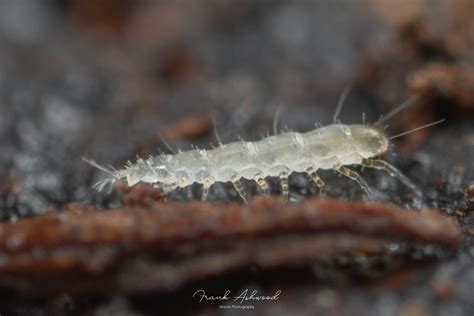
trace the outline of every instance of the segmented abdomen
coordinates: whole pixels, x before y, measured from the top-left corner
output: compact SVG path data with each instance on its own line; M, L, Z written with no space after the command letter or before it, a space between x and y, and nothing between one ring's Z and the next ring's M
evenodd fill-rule
M246 142L242 141L226 144L211 150L192 150L173 155L159 156L154 158L152 164L147 168L154 168L156 172L167 173L165 177L157 180L166 184L173 182L180 186L186 186L195 182L202 183L206 181L217 181L224 182L231 181L234 176L250 179L257 177L278 176L283 170L290 173L295 171L300 172L304 171L309 167L329 169L339 161L343 161L353 153L350 140L350 129L345 130L339 125L331 125L306 133L289 132L268 137L256 142Z

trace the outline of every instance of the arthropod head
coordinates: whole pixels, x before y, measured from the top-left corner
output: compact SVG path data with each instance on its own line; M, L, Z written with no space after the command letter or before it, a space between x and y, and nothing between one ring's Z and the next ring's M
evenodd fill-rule
M381 130L374 126L362 125L350 125L354 146L357 148L358 154L364 158L369 158L380 155L387 151L388 147L388 140Z

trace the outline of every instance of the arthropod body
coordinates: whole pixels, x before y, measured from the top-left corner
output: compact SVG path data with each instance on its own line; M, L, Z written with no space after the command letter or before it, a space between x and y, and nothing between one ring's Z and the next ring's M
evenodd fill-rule
M305 172L322 189L325 183L317 174L318 169L333 169L357 182L370 198L370 188L360 175L346 166L351 165L358 165L385 170L399 179L410 188L418 192L415 185L398 170L385 161L374 158L384 153L388 148L389 140L378 127L363 124L349 125L336 123L304 133L290 132L282 133L267 137L255 142L240 141L221 145L216 148L207 150L195 149L172 155L161 155L144 160L139 158L135 164L130 163L122 170L109 170L93 162L89 162L110 175L94 186L101 191L105 185L124 178L130 187L141 181L161 186L165 193L178 187L185 187L195 182L203 185L203 201L207 198L210 186L216 182L231 182L245 202L246 198L241 182L242 178L255 180L260 189L267 191L268 187L265 177L279 177L285 201L288 197L288 176L293 172Z
M241 182L242 178L255 180L261 191L268 193L267 177L279 177L284 200L288 199L289 192L288 177L292 172L305 172L314 183L322 190L325 184L316 172L321 169L331 169L357 182L371 201L371 191L365 180L355 171L346 166L355 165L384 170L399 180L420 196L421 192L414 183L388 162L376 158L387 151L391 139L440 123L445 120L437 121L391 137L386 137L382 131L381 124L417 100L418 96L412 97L382 117L374 125L360 124L347 125L339 123L338 116L350 89L349 86L340 97L332 124L303 133L292 132L276 133L276 119L274 123L275 135L267 137L255 142L240 141L224 144L209 150L195 149L171 155L150 156L147 160L139 159L133 165L130 161L123 169L106 168L92 161L87 162L107 173L108 177L93 186L100 191L108 184L124 178L128 185L132 186L139 182L151 183L162 188L165 193L179 187L186 187L196 182L203 185L202 199L206 201L211 185L216 182L232 182L242 199L246 202L246 195Z

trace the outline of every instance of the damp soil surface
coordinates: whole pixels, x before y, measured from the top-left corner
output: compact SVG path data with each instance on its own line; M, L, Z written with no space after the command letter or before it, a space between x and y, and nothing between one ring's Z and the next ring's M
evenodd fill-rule
M472 315L474 311L474 82L474 3L468 0L444 1L312 1L107 1L0 1L0 315L192 315L196 314L297 315ZM202 188L198 184L163 195L162 191L141 183L130 189L122 181L99 193L90 188L105 175L82 160L82 156L119 169L129 160L198 147L206 149L242 138L253 142L272 133L275 122L278 131L307 131L331 123L340 95L348 85L353 85L339 119L345 123L374 122L410 97L417 96L410 106L386 122L386 135L395 135L443 118L443 123L394 139L383 158L398 168L422 189L422 198L387 173L351 166L369 182L375 203L370 203L358 185L326 169L319 173L326 183L324 195L304 174L293 173L290 178L290 202L283 203L278 179L268 178L271 196L263 196L253 181L243 181L245 192L254 198L246 206L230 183L213 184L207 202L200 202ZM235 296L257 292L247 301L234 300ZM218 299L201 299L202 290Z

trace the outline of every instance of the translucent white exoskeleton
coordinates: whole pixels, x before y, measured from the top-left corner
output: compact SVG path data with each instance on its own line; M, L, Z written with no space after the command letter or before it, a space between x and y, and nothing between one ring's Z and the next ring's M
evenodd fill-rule
M334 123L305 133L287 132L270 136L254 142L239 141L221 145L213 150L195 149L171 155L164 154L143 160L139 158L133 165L130 161L123 169L118 170L105 168L92 161L87 162L107 173L108 177L93 186L100 191L108 184L124 178L130 187L140 182L152 183L160 187L166 193L176 188L189 186L195 182L203 185L202 200L206 200L211 186L214 182L232 182L236 190L246 203L247 199L241 182L242 178L255 180L261 191L268 192L266 177L279 177L284 201L288 199L289 192L288 177L293 172L305 172L314 183L322 190L325 184L316 172L320 169L331 169L357 182L371 200L371 190L361 175L346 166L355 165L384 170L417 193L421 194L414 183L388 162L376 158L387 151L390 139L440 122L435 122L393 137L387 138L377 126L410 104L413 100L406 102L382 118L374 125L359 124L347 125L339 123L337 118L348 90L341 96L334 118Z

